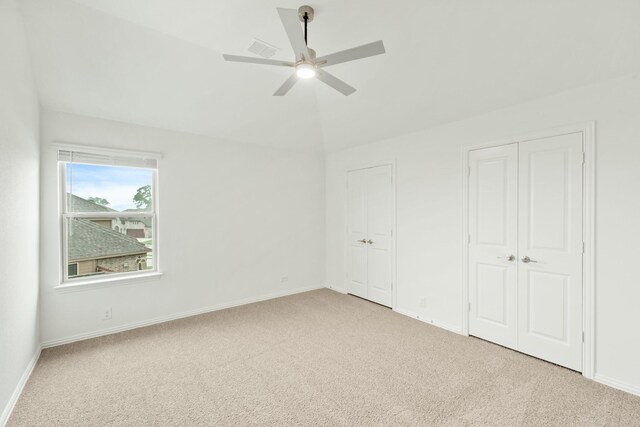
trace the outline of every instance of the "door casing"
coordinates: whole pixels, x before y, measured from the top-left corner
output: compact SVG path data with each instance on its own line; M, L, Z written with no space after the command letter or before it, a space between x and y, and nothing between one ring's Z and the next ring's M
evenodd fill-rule
M583 173L583 237L585 245L582 270L583 276L583 332L584 336L582 350L582 375L590 379L594 379L595 355L595 147L596 121L568 125L479 144L462 147L463 199L463 229L462 242L463 258L462 305L461 309L462 319L462 334L469 336L469 277L468 270L469 254L468 250L469 228L469 152L482 148L487 148L580 132L583 136L583 143L585 158Z

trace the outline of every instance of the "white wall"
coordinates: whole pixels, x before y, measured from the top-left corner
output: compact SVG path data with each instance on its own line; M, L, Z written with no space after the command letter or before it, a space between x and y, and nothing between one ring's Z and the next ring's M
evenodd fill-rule
M42 110L41 223L41 299L42 339L45 344L172 315L321 285L324 281L324 163L322 154L280 150L218 140L211 138L50 111ZM161 268L165 274L160 280L69 292L55 290L60 270L57 195L56 150L50 146L53 141L59 141L125 149L159 152L163 154L159 170ZM112 306L112 320L102 321L102 310ZM281 276L287 276L289 281L281 282Z
M326 159L327 283L339 288L345 286L345 172L347 168L381 160L397 159L397 309L459 332L462 323L463 183L461 147L568 124L593 120L597 120L596 199L596 378L640 394L640 310L640 289L637 257L640 252L640 83L637 78L625 78L590 87L574 90L473 118L343 151L329 153ZM420 308L418 299L424 295L427 299L427 308Z
M24 34L23 23L14 0L0 0L0 415L0 425L2 425L22 376L39 348L37 309L38 305L38 207L39 177L38 102L34 87Z

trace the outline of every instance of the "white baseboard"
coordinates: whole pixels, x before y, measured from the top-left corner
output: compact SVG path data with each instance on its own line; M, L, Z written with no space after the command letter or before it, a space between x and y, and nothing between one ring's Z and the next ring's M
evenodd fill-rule
M600 383L626 392L635 395L640 396L640 387L625 383L621 381L596 373L594 376L593 380Z
M457 334L464 335L461 328L456 327L431 319L427 319L420 316L414 313L398 308L393 308L393 312L394 311L398 313L421 321L428 324L447 330L453 332ZM325 283L325 287L332 290L344 294L349 293L343 288L329 283Z
M325 282L324 287L335 291L343 294L347 294L346 288L345 290L344 288L337 286L333 285L333 284L326 283Z
M142 321L130 323L118 326L80 334L58 339L47 341L42 343L42 348L48 348L116 333L179 319L220 310L258 302L315 290L324 288L324 284L305 287L267 294L262 296L243 299L217 305L182 312L158 317Z
M0 426L4 427L7 423L12 412L21 394L23 389L27 382L36 365L41 353L41 349L42 348L38 347L36 352L27 366L24 372L15 388L13 393L5 408L0 416Z
M392 310L398 313L421 321L428 324L453 332L457 334L463 335L461 328L456 327L431 319L424 318L417 314L399 308L395 308Z
M607 386L635 395L640 396L640 387L623 382L604 375L598 374L596 373L592 380ZM444 329L445 329L458 334L464 335L461 329L435 321L428 319L422 318L418 315L401 309L395 308L394 311L398 313Z

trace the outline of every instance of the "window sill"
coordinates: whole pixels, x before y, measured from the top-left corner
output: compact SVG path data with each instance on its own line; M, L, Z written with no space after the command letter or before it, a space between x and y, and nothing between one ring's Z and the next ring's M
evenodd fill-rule
M103 288L152 281L158 281L162 277L163 273L159 272L148 273L116 277L112 277L96 280L81 280L64 283L54 287L55 290L59 292L69 292Z

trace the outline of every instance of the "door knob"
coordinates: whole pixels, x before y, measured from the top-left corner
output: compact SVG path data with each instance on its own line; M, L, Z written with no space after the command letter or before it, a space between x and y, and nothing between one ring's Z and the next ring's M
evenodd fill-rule
M529 258L531 257L527 256L525 256L521 258L521 261L524 263L536 263L538 262Z
M374 242L370 239L368 240L367 241L368 244L373 244Z
M516 255L511 254L506 257L497 257L497 259L504 259L512 262L513 261L514 261L516 257L514 256Z
M359 239L361 240L357 240L357 242L360 242L365 244L368 242L364 239Z

